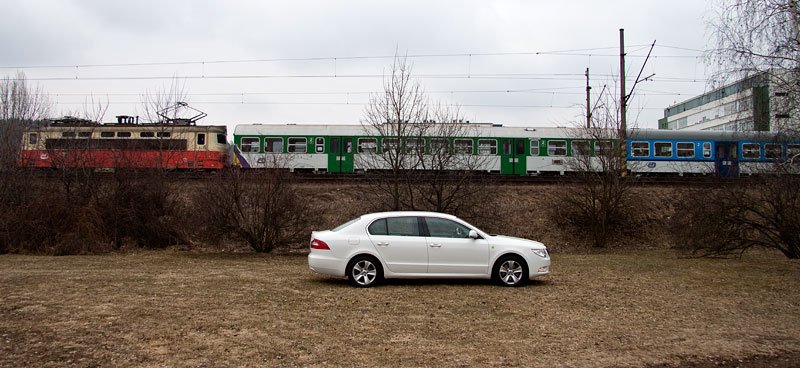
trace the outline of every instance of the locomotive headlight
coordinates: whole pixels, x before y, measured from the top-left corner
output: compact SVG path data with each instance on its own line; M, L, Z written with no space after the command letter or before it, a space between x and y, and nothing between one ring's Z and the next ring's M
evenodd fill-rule
M532 252L537 255L543 258L545 258L549 255L548 254L546 249L532 249Z

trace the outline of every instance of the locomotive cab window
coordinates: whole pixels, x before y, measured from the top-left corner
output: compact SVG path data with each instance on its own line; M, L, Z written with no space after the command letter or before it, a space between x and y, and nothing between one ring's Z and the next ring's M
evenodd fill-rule
M259 152L259 138L255 137L242 137L241 140L241 151L247 153L247 152L254 153Z
M586 156L590 154L589 141L580 140L578 141L573 141L571 142L572 154L574 156Z
M358 138L358 153L377 153L377 140L374 138Z
M479 139L478 142L478 153L481 155L497 155L497 141L492 139Z
M473 154L473 141L470 139L454 139L454 153L464 155L469 155Z
M323 153L324 151L325 139L322 137L317 137L315 140L315 152L318 153Z
M694 143L688 142L678 142L677 145L677 156L680 158L690 158L694 157L695 153L694 150Z
M548 156L567 156L567 145L566 141L562 140L552 140L548 142Z
M654 143L655 151L654 155L657 157L672 157L672 143L670 142L656 142Z
M307 153L307 142L306 138L288 138L288 143L287 147L289 153Z
M760 159L760 145L757 143L743 143L742 146L742 157L748 159Z
M217 134L217 143L220 144L227 144L226 134Z
M197 136L197 140L196 138L197 145L205 145L205 137L206 139L205 133L198 133Z
M631 155L634 157L648 157L650 154L650 146L648 142L637 141L639 142L631 142Z
M530 139L530 155L533 156L538 156L539 154L539 140L537 139Z
M37 144L38 141L38 137L37 133L30 133L29 136L29 144L33 145Z
M774 160L778 160L782 159L783 149L781 144L770 143L772 144L765 144L765 150L764 154L766 159Z

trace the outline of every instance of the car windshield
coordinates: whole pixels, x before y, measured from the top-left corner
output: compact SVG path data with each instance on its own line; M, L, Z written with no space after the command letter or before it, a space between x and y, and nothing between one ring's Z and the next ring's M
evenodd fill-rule
M360 219L360 217L353 219L332 229L330 231L337 232L349 226L354 223Z

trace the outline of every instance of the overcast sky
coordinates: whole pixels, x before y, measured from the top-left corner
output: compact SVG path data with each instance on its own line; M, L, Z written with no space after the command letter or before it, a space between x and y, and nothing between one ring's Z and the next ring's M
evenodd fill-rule
M0 77L22 71L52 97L54 115L82 113L88 101L109 101L105 121L113 121L116 114L142 115L141 94L165 91L177 77L190 105L209 114L202 124L275 123L358 123L370 93L378 91L396 53L408 55L415 74L432 99L459 106L468 120L518 126L568 126L582 118L585 99L585 68L590 68L593 100L606 84L614 89L619 71L619 28L625 28L629 89L653 40L657 44L642 74L655 74L652 80L639 84L632 99L629 120L637 120L640 127L656 128L665 107L704 92L708 88L707 69L702 56L709 43L706 22L711 16L711 2L692 0L654 1L645 0L617 1L568 0L556 1L413 1L323 1L17 0L0 0Z

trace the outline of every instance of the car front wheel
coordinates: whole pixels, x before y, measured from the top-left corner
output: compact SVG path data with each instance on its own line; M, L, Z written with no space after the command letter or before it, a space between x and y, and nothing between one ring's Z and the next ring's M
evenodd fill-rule
M383 277L381 265L375 258L367 256L358 256L349 262L347 268L347 273L348 279L353 286L365 288L379 284Z
M501 257L495 264L493 268L492 278L501 285L514 287L524 285L528 277L528 268L526 263L521 257L513 255Z

